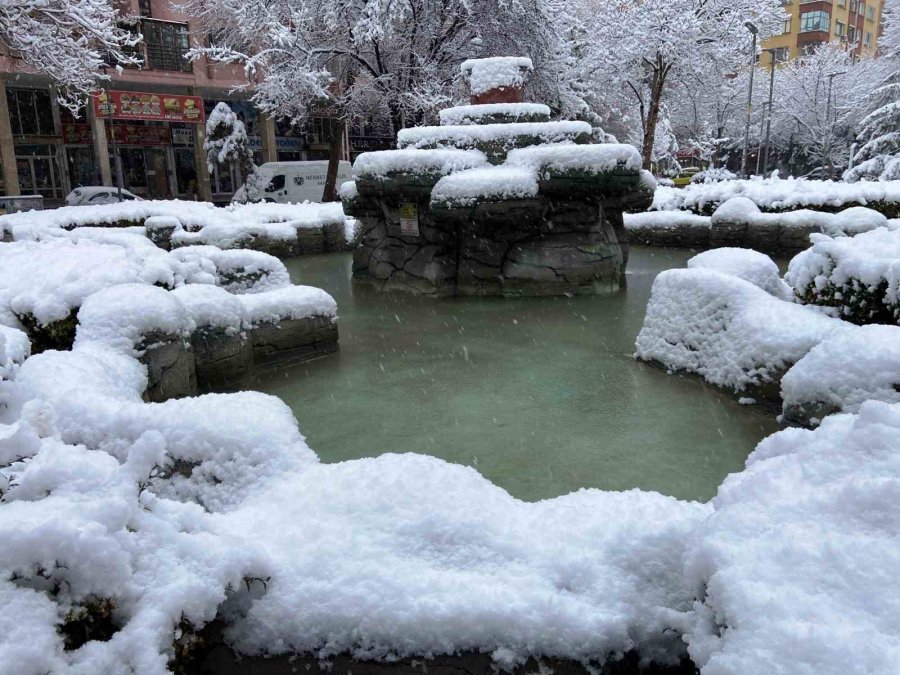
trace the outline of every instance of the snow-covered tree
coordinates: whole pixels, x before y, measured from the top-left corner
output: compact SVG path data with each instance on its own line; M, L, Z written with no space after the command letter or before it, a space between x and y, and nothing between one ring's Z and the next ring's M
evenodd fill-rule
M861 122L858 140L861 144L854 158L855 166L844 174L844 179L850 182L862 180L900 180L900 70L900 0L887 0L885 7L885 30L880 42L881 55L888 65L888 75L867 99L869 113Z
M848 163L854 128L858 126L864 110L863 102L876 85L882 72L878 61L867 57L860 58L853 55L852 48L835 43L830 43L821 46L809 54L786 64L779 69L775 79L776 101L773 118L773 133L779 144L783 146L793 143L797 148L795 161L811 169L818 169L827 177L834 177L836 169Z
M98 80L107 78L100 70L105 64L124 65L136 65L140 61L129 51L141 38L117 24L120 18L109 0L3 0L0 4L0 48L29 69L47 74L62 87L61 102L77 113L90 93L96 89Z
M226 102L219 102L207 118L204 148L207 153L207 164L211 173L217 166L227 168L233 167L237 170L240 183L252 176L256 168L253 159L253 152L250 146L245 126Z
M745 25L752 21L762 38L775 32L785 16L780 0L591 0L582 0L590 6L596 40L593 58L597 69L605 70L611 89L623 88L638 114L640 141L645 167L649 167L653 158L657 132L664 104L675 82L693 77L705 79L713 72L719 78L724 69L736 69L741 61L749 63L750 34Z
M535 87L542 92L557 92L561 107L568 113L581 105L572 96L571 79L561 76L570 64L568 51L559 48L553 25L567 16L559 7L560 0L354 0L271 0L265 3L247 3L242 0L187 0L183 6L186 12L198 18L211 36L209 44L197 44L188 54L193 58L204 56L213 61L243 65L253 102L265 112L301 123L313 109L322 109L334 120L385 118L393 131L433 119L437 110L459 101L464 94L458 65L469 56L515 55L526 54L536 63ZM337 124L331 139L332 150L338 149L344 126ZM332 152L332 164L336 173L337 153Z

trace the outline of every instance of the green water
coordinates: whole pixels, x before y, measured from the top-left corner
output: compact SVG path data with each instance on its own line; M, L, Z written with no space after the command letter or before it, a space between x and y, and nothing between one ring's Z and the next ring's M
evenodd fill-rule
M380 292L363 283L350 281L350 254L307 257L286 261L294 283L319 286L334 296L339 307L340 354L262 376L254 388L281 397L293 410L310 445L326 463L394 452L419 452L476 467L483 475L521 499L534 500L560 495L583 487L622 490L638 487L688 499L710 499L727 473L738 471L757 442L777 428L771 415L740 404L694 379L667 375L664 371L635 361L631 356L655 274L666 269L683 266L691 254L685 251L640 248L632 251L627 290L612 297L504 299L435 299Z

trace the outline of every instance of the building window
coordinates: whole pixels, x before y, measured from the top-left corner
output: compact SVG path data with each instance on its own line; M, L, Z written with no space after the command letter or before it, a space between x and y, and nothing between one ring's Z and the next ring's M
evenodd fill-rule
M13 135L51 136L56 134L52 111L52 101L49 92L43 90L23 89L7 89L7 101L9 109L10 122Z
M823 11L814 11L801 14L801 22L800 33L806 32L821 31L828 32L830 27L830 14Z
M848 41L852 43L855 42L857 35L856 28L853 26L849 26L847 30L847 35Z
M875 7L873 6L869 6L866 11L866 16L867 20L872 21L876 20L875 19Z
M775 63L783 63L788 61L790 57L790 47L781 47L773 50L772 55Z
M872 46L872 33L870 32L866 32L865 35L864 42L864 46L868 48Z
M141 17L149 18L152 17L151 0L139 0L138 4L139 6L139 12Z
M782 30L782 34L790 34L792 25L792 17L789 16L784 20Z
M192 68L191 62L184 57L189 48L188 28L186 24L148 20L142 20L142 32L146 54L145 65L151 69L187 72L191 72Z
M846 27L844 23L840 21L836 21L835 28L835 35L838 37L842 37L845 35L845 31Z

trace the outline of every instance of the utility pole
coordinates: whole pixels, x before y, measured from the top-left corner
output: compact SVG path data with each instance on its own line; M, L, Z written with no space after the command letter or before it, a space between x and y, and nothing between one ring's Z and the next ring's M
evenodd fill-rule
M765 138L765 142L762 160L762 175L768 174L768 166L771 126L773 114L773 98L776 58L776 49L771 48L763 51L769 52L771 57L770 70L770 76L767 120Z
M747 113L745 131L745 135L741 166L745 178L749 177L748 159L749 149L749 140L752 112L752 103L754 76L756 65L756 46L758 31L757 26L748 20L744 25L750 32L752 36L750 77L749 81Z

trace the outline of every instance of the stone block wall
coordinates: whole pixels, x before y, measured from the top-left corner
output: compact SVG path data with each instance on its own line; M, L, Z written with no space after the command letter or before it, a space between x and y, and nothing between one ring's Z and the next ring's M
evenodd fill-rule
M432 207L427 196L380 195L377 199L365 194L345 204L346 211L360 220L360 240L354 254L353 277L374 282L384 289L399 289L440 296L455 295L556 295L568 293L610 293L620 288L627 258L627 240L618 209L606 210L600 199L567 199L540 195L533 199L515 199L458 208ZM418 233L401 229L401 204L414 204L418 219Z

